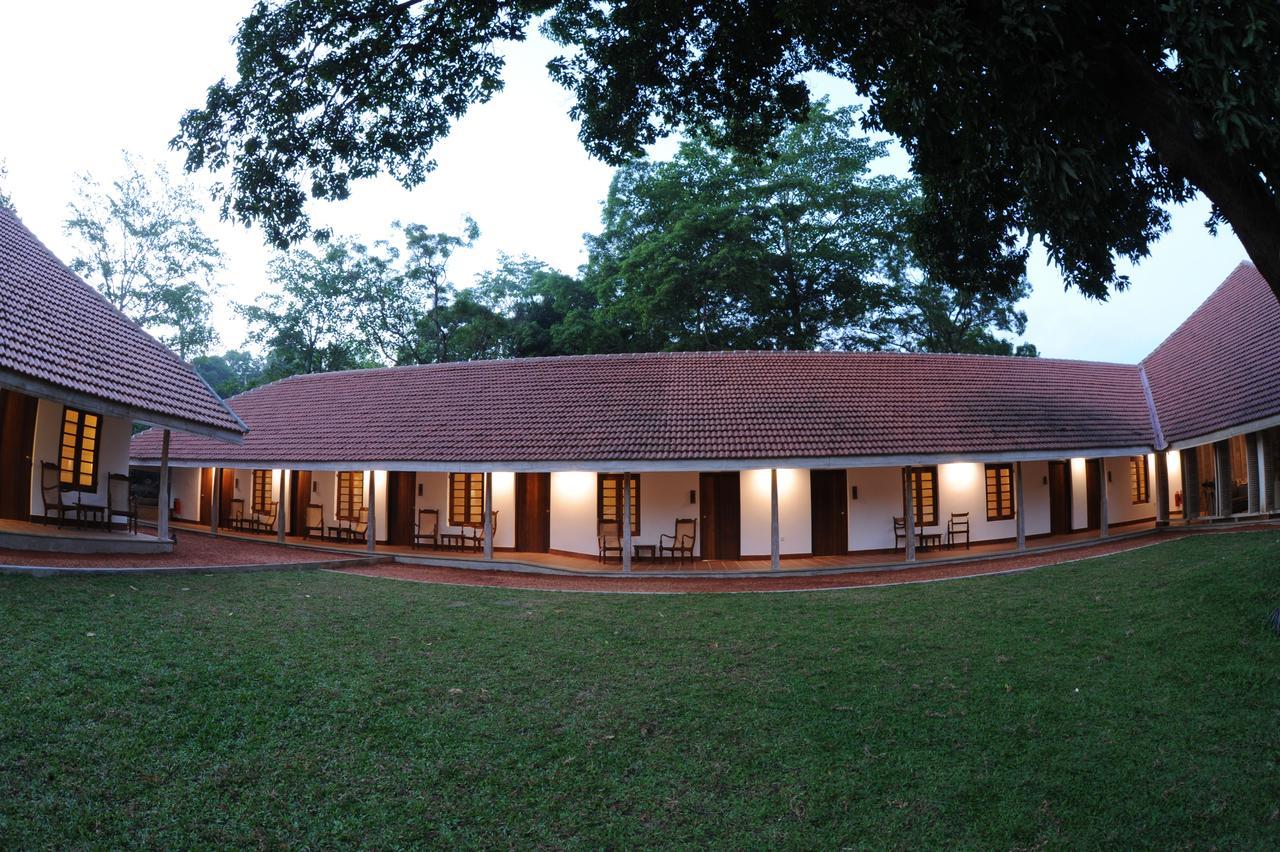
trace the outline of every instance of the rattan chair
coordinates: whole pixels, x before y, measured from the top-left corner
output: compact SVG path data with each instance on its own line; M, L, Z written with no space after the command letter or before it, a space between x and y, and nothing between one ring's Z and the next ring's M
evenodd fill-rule
M323 508L321 504L309 503L306 508L304 523L302 530L302 535L304 539L309 539L314 531L319 539L323 539L325 531L324 527Z
M463 536L462 549L471 548L478 550L482 550L484 546L484 532L482 524L473 526L464 527L462 532ZM491 512L491 533L496 538L498 526L498 511L495 510Z
M604 563L610 553L616 553L620 561L622 557L622 547L621 524L617 521L599 521L597 527L598 551L598 558L600 562Z
M906 532L905 517L897 517L893 517L894 537L895 541L894 546L895 551L901 548L905 548L906 538L907 540Z
M440 543L439 530L439 513L437 509L420 509L413 539L412 546L416 548L423 544L428 543L434 548L438 548Z
M65 496L67 492L61 481L59 466L51 462L42 462L41 492L43 507L43 516L46 520L52 516L56 518L57 527L62 527L68 514L77 517L78 505L66 501Z
M964 536L965 549L970 549L970 525L968 512L952 513L947 525L947 531L946 535L948 547L954 547L959 537Z
M231 528L237 530L244 530L250 519L245 516L244 505L244 500L241 498L233 498L231 501L231 512L230 516L227 520L227 525Z
M690 518L678 518L675 522L674 534L660 534L659 549L659 558L668 555L672 558L693 560L693 553L696 542L696 519Z

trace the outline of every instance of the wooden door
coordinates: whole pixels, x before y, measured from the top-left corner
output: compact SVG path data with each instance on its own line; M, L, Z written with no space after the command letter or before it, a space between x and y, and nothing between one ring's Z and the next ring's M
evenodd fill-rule
M812 554L817 555L845 555L848 551L848 500L846 470L810 470Z
M526 552L548 552L550 548L550 473L517 473L515 479L516 521L516 550Z
M1095 459L1087 459L1085 463L1086 469L1087 530L1098 530L1101 526L1101 498L1099 468L1099 462Z
M1049 464L1049 486L1051 533L1055 535L1066 534L1072 531L1072 496L1070 467L1068 462L1052 460Z
M33 471L34 434L38 402L36 398L14 391L0 389L0 472L0 518L28 521L32 514L31 488L33 475L39 476L39 471Z
M411 545L413 540L415 517L416 493L416 476L415 472L389 471L387 478L387 511L388 523L387 543L391 545Z
M740 558L740 476L738 472L700 473L700 494L701 528L699 532L701 544L702 559L733 560Z
M200 492L198 522L205 525L209 524L212 506L213 468L202 468L200 476Z
M227 528L231 528L233 501L235 497L235 470L231 468L222 468L221 473L219 509L220 526Z
M306 524L307 508L309 504L313 502L312 487L312 472L295 470L288 473L290 477L288 494L289 502L289 535L302 536Z

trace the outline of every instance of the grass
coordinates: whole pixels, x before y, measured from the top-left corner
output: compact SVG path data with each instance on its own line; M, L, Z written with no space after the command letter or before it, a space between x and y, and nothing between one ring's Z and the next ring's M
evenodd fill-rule
M1280 639L1262 626L1280 600L1280 535L1271 532L1193 538L1070 566L956 582L843 592L675 597L540 593L432 586L323 573L48 579L0 576L0 847L444 845L590 847L639 845L837 847L1273 846L1280 840Z

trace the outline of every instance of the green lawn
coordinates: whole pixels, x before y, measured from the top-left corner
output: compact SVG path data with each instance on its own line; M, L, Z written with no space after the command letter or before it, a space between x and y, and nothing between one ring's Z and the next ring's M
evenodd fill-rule
M441 587L320 573L57 579L0 577L0 846L403 846L421 844L598 847L652 843L738 847L933 846L1274 846L1280 842L1280 638L1264 630L1264 619L1280 602L1280 533L1186 539L1106 559L1009 576L849 592L700 596L610 596Z

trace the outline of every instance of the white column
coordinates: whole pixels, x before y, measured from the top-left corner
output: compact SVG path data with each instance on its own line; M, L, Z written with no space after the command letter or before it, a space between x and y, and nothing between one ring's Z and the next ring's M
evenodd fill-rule
M770 567L772 571L780 571L780 532L778 474L776 468L770 468L771 523L771 558Z
M286 539L286 525L285 520L287 509L287 492L289 471L282 469L277 498L276 516L277 526L277 540L279 544L284 544Z
M903 490L904 512L905 558L907 562L914 562L916 558L914 506L914 482L911 468L905 466L902 470L903 476Z
M169 429L165 429L163 433L160 475L157 525L158 538L162 541L169 541L170 489L170 482L169 459L171 433Z
M1026 550L1026 535L1025 518L1023 502L1023 471L1021 462L1015 462L1014 471L1015 478L1014 487L1017 545L1017 550Z
M1109 534L1108 504L1109 500L1106 462L1106 458L1099 458L1097 462L1100 474L1100 505L1099 509L1100 523L1100 537L1106 538Z
M483 531L484 559L493 560L493 546L492 489L492 472L484 472L483 477Z
M376 539L376 525L377 521L376 510L376 471L370 470L369 475L367 524L366 537L367 550L371 553L375 551Z
M633 545L632 536L632 526L630 522L632 514L631 479L630 472L622 474L621 484L622 494L621 528L622 536L622 549L621 560L624 573L630 573L632 566Z
M220 520L221 486L221 470L217 467L211 468L210 521L210 533L216 537Z

